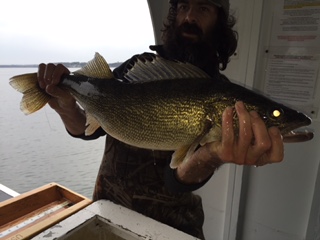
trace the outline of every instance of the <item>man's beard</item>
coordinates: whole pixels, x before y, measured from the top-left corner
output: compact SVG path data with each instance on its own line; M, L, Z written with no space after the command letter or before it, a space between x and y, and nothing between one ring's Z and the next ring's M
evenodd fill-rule
M210 34L210 36L206 36L196 24L184 23L182 25L171 28L167 34L167 38L164 43L164 47L166 51L170 58L174 59L179 61L188 62L197 66L205 70L208 68L218 68L218 63L216 50L214 47L214 35L213 30ZM194 34L197 36L197 39L191 39L183 36L183 33Z

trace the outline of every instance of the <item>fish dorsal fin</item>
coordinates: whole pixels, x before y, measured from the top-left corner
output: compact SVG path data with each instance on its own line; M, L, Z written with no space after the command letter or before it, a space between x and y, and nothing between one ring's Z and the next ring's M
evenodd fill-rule
M73 74L78 75L83 75L89 77L101 79L111 79L113 78L113 74L108 64L104 58L98 53L96 51L94 58L88 62L85 66L78 70L74 72L73 73Z
M124 78L130 82L145 82L162 80L167 79L197 78L210 78L204 71L197 67L189 63L185 63L177 61L167 60L157 55L151 54L147 57L141 56L137 58L137 60L129 70L125 73Z

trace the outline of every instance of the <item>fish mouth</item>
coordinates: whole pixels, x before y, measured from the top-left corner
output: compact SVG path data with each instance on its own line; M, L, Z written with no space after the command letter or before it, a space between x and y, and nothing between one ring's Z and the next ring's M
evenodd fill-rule
M300 128L291 131L285 132L287 133L282 134L283 140L283 142L288 143L292 143L309 141L309 140L313 139L314 135L313 131L311 129L305 128Z
M314 134L312 129L308 128L307 126L308 126L312 123L312 119L301 112L298 117L296 117L297 120L293 122L284 128L280 129L283 138L283 142L288 143L304 142L313 139Z

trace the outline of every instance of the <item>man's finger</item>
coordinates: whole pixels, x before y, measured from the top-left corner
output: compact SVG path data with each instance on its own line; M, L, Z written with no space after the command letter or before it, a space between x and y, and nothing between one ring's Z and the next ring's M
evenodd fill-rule
M251 123L251 119L250 115L245 106L243 102L240 101L235 104L235 107L239 121L239 134L237 142L237 150L236 155L237 153L238 164L245 164L247 159L248 150L250 149L252 141L253 134L252 131Z
M274 127L272 127L268 129L268 130L271 142L271 147L268 153L269 164L270 163L274 163L281 162L284 158L284 145L283 141L282 136L278 128Z
M46 88L46 92L50 95L55 98L62 99L66 99L68 100L72 98L70 94L69 93L54 85L48 85Z
M70 73L70 72L64 65L60 64L58 64L55 69L53 73L52 74L52 84L53 84L57 85L61 80L61 77L64 75L66 75Z

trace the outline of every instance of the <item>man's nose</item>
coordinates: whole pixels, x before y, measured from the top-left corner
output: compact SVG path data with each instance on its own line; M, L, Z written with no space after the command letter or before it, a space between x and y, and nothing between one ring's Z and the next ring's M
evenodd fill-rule
M185 21L191 23L195 23L197 20L197 14L196 10L192 7L190 8L189 9L186 14Z

